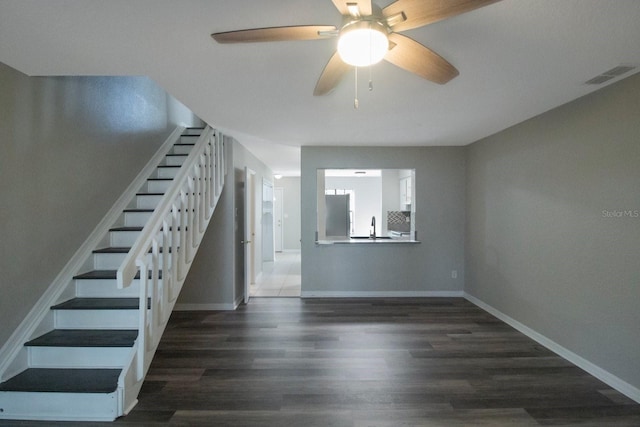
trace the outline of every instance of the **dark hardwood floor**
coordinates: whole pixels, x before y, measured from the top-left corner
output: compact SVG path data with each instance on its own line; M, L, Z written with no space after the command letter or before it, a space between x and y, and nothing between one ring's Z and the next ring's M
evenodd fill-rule
M270 299L257 299L233 312L174 312L135 408L128 416L118 419L115 424L126 426L198 425L215 426L514 426L549 425L574 426L640 426L639 405L462 298L414 299ZM50 423L4 422L0 425L58 425ZM60 423L59 425L104 425L97 423Z

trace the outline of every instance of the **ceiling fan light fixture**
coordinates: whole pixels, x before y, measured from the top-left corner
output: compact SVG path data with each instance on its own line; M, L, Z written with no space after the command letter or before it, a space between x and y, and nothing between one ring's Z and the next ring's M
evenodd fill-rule
M342 28L338 42L338 51L341 58L347 64L358 67L366 67L377 63L383 59L388 50L389 44L387 28L381 23L376 21L360 20L346 25Z

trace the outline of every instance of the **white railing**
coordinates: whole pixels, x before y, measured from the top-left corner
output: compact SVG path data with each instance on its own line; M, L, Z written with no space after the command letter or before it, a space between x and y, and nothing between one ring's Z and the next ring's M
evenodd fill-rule
M150 364L185 278L223 189L226 172L223 135L208 126L199 138L167 191L117 272L118 288L127 288L138 276L140 285L139 330L130 365L124 368L119 381L120 393L127 393L126 385L142 381Z

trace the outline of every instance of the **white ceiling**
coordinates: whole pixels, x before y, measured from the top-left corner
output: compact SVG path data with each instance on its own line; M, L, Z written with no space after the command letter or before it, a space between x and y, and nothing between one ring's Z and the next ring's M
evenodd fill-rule
M354 79L350 74L328 97L312 97L316 81L335 48L336 40L220 45L211 40L210 33L256 27L311 24L339 25L342 19L330 0L0 0L0 61L30 75L148 75L209 123L233 135L277 172L287 175L298 169L300 145L465 145L605 86L584 85L585 81L620 64L640 65L640 0L506 0L453 18L403 33L433 49L459 69L460 75L444 86L431 83L384 62L373 68L374 92L367 91L368 71L360 71L360 110L353 109ZM391 0L379 0L378 6L385 7Z

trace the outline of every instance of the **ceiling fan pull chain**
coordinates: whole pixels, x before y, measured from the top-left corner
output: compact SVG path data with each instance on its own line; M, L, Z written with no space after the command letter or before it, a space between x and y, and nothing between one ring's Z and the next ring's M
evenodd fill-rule
M355 88L354 105L354 109L358 109L359 108L358 91L358 67L354 67L355 71Z

